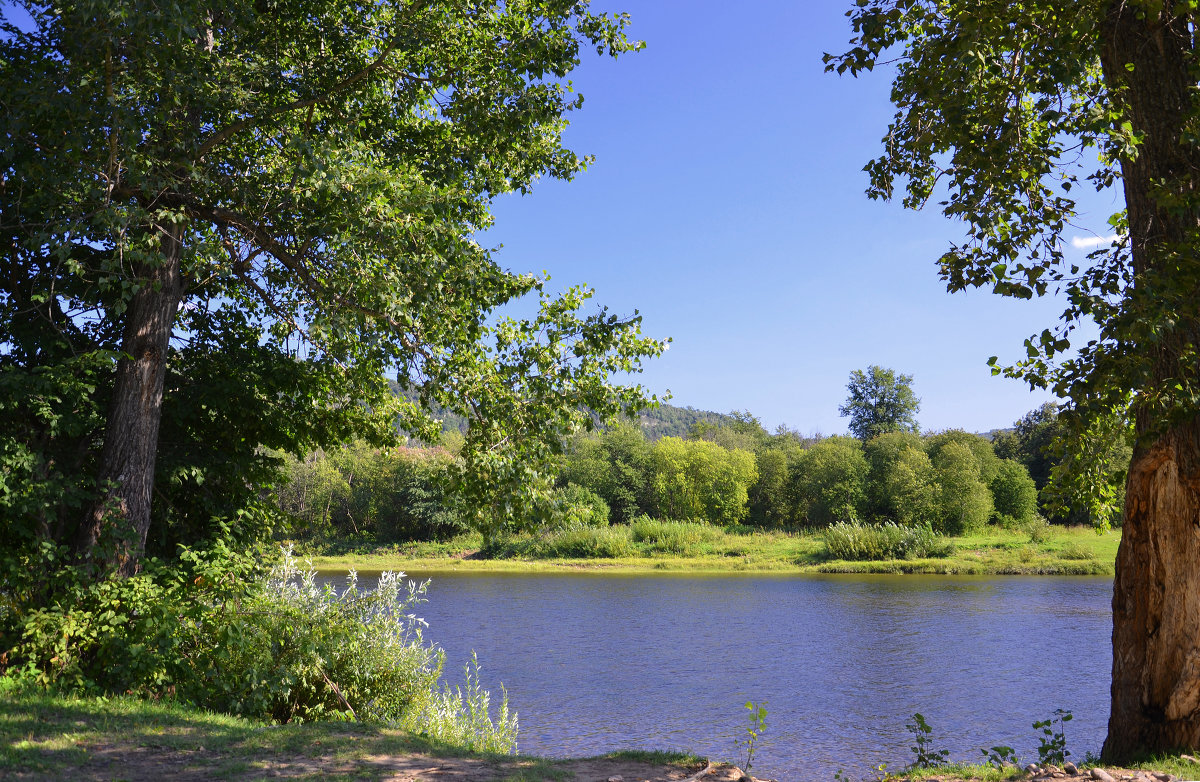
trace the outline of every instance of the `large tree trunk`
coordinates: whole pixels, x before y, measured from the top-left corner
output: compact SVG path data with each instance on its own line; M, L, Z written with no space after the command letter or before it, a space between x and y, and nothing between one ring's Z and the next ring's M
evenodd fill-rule
M1128 479L1124 531L1117 558L1113 606L1113 671L1111 715L1102 757L1108 762L1124 762L1139 754L1200 747L1200 476L1200 434L1195 424L1174 430L1151 447L1136 449Z
M1179 270L1197 263L1196 179L1200 176L1195 143L1183 133L1195 111L1192 31L1186 19L1172 16L1169 3L1154 7L1112 0L1102 27L1104 76L1135 130L1144 135L1137 155L1121 161L1135 283L1134 312L1153 319L1155 302L1168 295L1176 306L1176 322L1160 322L1158 332L1139 346L1151 363L1149 380L1133 403L1138 437L1128 477L1123 535L1117 558L1113 605L1113 661L1110 723L1101 757L1107 762L1123 763L1139 755L1200 746L1200 419L1193 417L1169 423L1152 407L1160 390L1171 387L1177 377L1194 375L1194 367L1182 367L1200 334L1195 307L1198 292L1172 290L1193 277Z
M122 342L122 357L117 364L113 398L108 414L99 477L105 490L82 524L77 544L79 552L118 566L125 575L135 573L149 530L156 457L168 347L183 290L181 263L183 225L174 223L156 225L162 250L161 263L140 270L141 287L129 302Z

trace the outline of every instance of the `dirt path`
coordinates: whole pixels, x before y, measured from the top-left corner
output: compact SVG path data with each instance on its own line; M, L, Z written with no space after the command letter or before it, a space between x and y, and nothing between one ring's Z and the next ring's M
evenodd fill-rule
M621 758L597 758L562 760L511 758L445 757L416 753L347 756L342 751L335 754L228 753L200 748L190 750L131 744L94 744L76 747L76 758L82 756L82 762L58 765L52 770L10 771L5 778L24 781L65 780L148 782L176 781L195 782L217 778L237 780L281 779L296 780L387 780L395 782L591 782L739 782L743 773L732 765L716 764L692 768L653 764Z

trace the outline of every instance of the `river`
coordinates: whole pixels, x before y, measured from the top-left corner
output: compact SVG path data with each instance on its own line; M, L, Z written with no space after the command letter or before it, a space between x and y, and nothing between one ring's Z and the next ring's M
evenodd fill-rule
M520 752L553 756L594 754L622 748L687 749L719 760L745 761L734 742L749 724L745 701L767 702L767 728L754 755L754 775L799 782L830 780L839 768L857 780L883 761L896 770L911 760L912 738L904 726L918 710L933 728L933 749L949 749L953 759L982 760L981 748L1001 744L1015 746L1024 763L1036 758L1038 736L1031 724L1062 708L1074 714L1064 731L1074 760L1099 751L1108 717L1112 579L1083 577L798 576L737 576L570 574L446 574L433 577L426 603L416 612L430 623L426 637L446 649L448 679L460 681L462 666L474 650L481 662L483 683L497 696L502 681L520 718Z

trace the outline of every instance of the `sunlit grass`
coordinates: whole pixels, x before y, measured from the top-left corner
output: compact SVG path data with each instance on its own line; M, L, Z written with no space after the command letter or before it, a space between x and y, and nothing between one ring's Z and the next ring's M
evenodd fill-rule
M858 562L830 560L819 532L762 531L744 527L725 529L713 526L702 535L682 525L677 534L639 535L629 527L616 526L595 536L606 538L605 551L629 551L619 556L553 556L553 542L532 535L518 536L497 548L500 556L481 556L482 538L476 534L463 535L449 542L400 544L386 547L364 547L352 552L312 556L313 564L321 570L357 569L361 571L400 569L420 574L446 572L548 572L581 570L635 572L891 573L1112 575L1120 531L1100 534L1090 528L1051 527L1035 542L1025 532L992 528L964 536L948 538L953 551L946 557ZM587 550L587 536L576 531L572 545L578 550ZM617 548L610 539L623 534L629 545Z

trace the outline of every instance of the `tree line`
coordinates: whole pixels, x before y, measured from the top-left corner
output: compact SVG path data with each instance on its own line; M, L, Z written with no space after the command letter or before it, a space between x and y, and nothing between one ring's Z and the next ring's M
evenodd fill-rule
M1069 469L1069 462L1055 456L1054 445L1063 425L1056 405L1046 403L992 438L957 430L922 435L912 431L884 431L864 439L849 436L807 437L783 427L770 434L751 413L734 411L716 424L698 420L685 436L652 438L634 422L571 437L552 467L555 489L548 502L519 523L483 529L487 533L630 523L641 517L776 529L817 529L840 521L889 522L954 535L979 530L991 523L1013 528L1044 518L1058 524L1090 523L1087 514L1069 506L1052 483L1054 472ZM458 510L451 483L459 438L451 432L437 448L380 448L360 443L288 460L289 481L278 491L280 506L296 524L292 532L300 537L387 542L446 539L478 526ZM1123 483L1121 467L1130 447L1120 436L1111 443L1112 482Z

